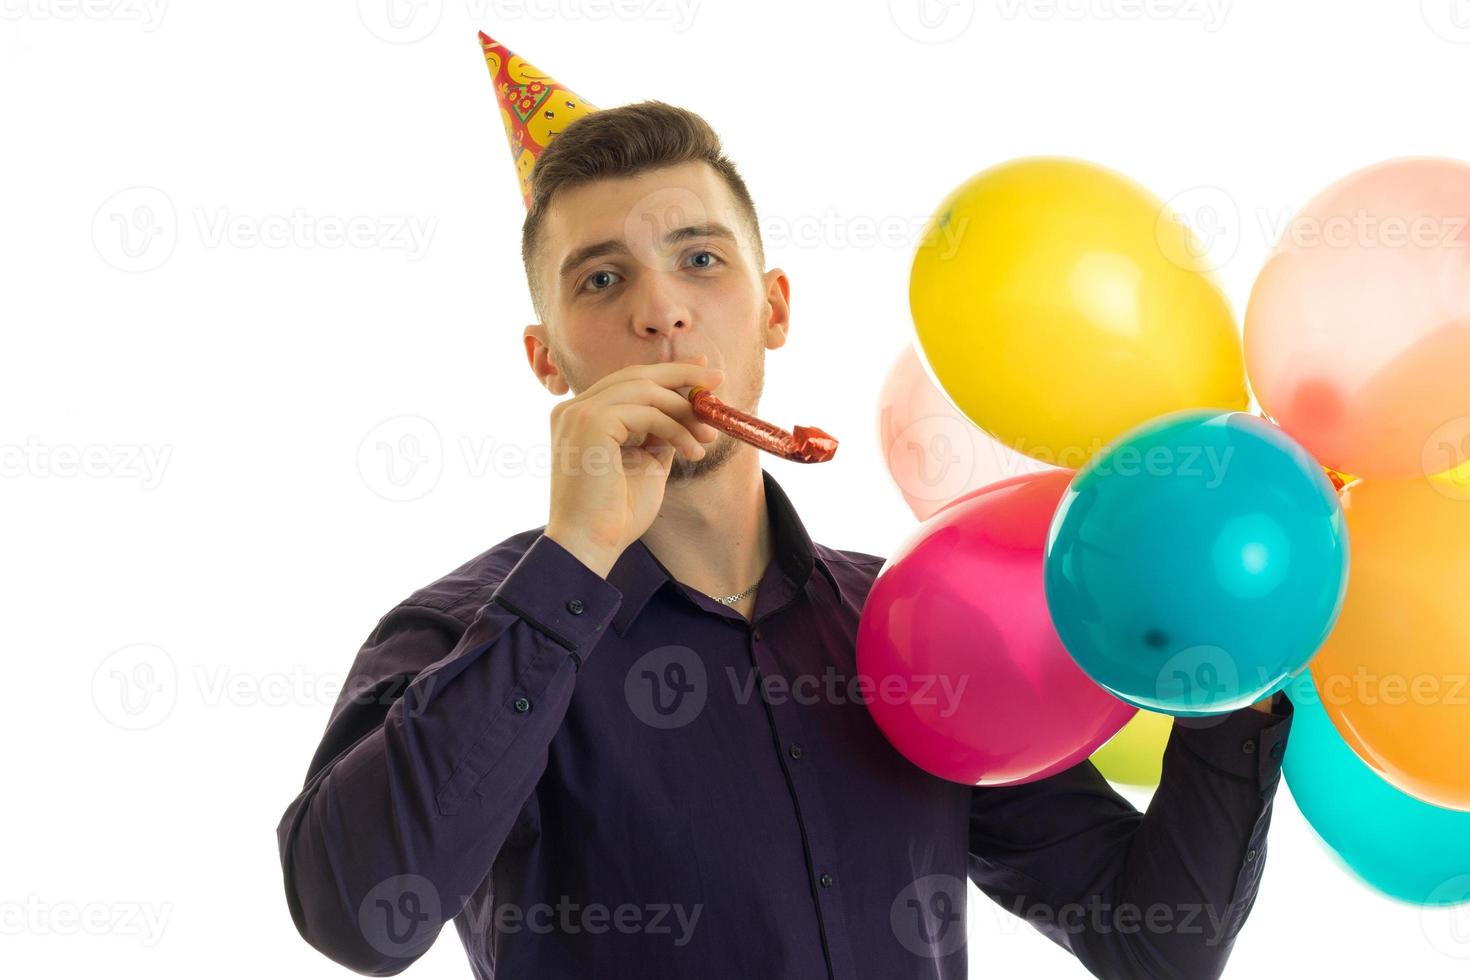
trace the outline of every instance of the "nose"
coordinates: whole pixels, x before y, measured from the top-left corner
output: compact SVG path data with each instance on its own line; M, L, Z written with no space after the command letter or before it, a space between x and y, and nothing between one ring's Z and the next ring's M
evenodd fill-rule
M683 330L687 325L687 320L683 318L660 318L641 321L638 331L642 337L649 338L660 336L671 336L676 332Z
M692 324L692 312L671 285L662 281L662 276L652 273L643 277L638 298L633 314L633 327L638 336L643 339L669 338L677 333L687 331Z

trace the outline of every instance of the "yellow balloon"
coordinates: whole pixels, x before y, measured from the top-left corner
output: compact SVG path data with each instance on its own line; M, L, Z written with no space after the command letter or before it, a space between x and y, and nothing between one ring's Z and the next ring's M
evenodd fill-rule
M1120 433L1165 412L1191 408L1248 409L1240 333L1228 302L1207 273L1204 252L1195 236L1163 203L1128 178L1085 161L1046 157L1009 161L973 176L947 196L928 223L911 269L910 304L919 347L931 373L960 412L1004 444L1044 462L1075 468Z
M1338 623L1308 667L1326 711L1347 744L1388 783L1418 799L1448 809L1470 811L1470 600L1470 507L1464 486L1443 477L1411 480L1362 480L1343 490L1342 499L1350 540L1350 568L1347 594Z
M1161 778L1163 756L1173 725L1173 716L1141 709L1117 734L1092 754L1091 760L1103 776L1112 782L1145 788L1157 788Z
M1448 488L1448 492L1462 500L1470 500L1470 459L1466 462L1452 469L1434 475L1429 478L1437 484Z

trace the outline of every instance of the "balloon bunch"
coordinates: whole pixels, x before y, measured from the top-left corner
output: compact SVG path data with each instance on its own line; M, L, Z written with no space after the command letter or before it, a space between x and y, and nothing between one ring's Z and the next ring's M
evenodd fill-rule
M909 289L916 341L896 362L880 395L879 434L893 480L921 523L884 564L865 605L858 636L858 670L877 679L940 677L957 699L875 700L874 719L900 752L938 776L977 785L1027 783L1091 756L1111 779L1155 784L1171 716L1221 715L1285 689L1290 698L1310 690L1326 726L1287 746L1286 775L1346 772L1343 792L1366 785L1449 820L1470 821L1470 322L1470 164L1427 157L1389 161L1350 175L1321 193L1291 220L1252 289L1242 334L1192 231L1147 190L1111 170L1066 158L1026 158L983 170L950 193L934 212L913 262Z

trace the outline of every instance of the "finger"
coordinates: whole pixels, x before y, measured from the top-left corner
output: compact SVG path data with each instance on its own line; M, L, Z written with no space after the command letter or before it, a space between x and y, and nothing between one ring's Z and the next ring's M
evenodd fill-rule
M614 436L622 445L632 438L653 435L676 447L690 459L698 459L706 453L704 447L680 421L651 406L631 404L620 404L610 407L611 417L623 429L621 433L614 432Z
M689 361L672 361L649 364L628 365L601 378L582 393L579 398L595 397L607 388L628 380L647 378L662 386L672 390L682 386L699 385L713 389L723 381L724 371Z
M608 388L592 399L592 404L640 404L653 406L676 418L701 442L709 442L718 437L718 430L700 421L687 399L647 378L626 381Z
M651 472L665 477L671 468L673 456L677 451L675 447L661 441L655 442L637 448L625 448L622 453L623 472L627 475L640 476Z

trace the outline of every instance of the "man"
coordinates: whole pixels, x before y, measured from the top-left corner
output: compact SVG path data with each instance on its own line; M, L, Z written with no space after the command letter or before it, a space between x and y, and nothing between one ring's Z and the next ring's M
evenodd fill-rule
M554 465L546 525L516 534L406 599L383 617L359 653L300 793L277 828L288 902L301 936L336 962L369 976L404 971L453 919L478 977L749 978L792 980L966 976L965 879L1038 928L1100 978L1218 977L1256 896L1291 705L1283 698L1172 731L1162 781L1146 816L1116 794L1089 761L1027 786L978 789L937 779L908 762L887 743L849 686L858 618L882 559L814 544L758 451L696 421L680 391L698 383L754 413L762 389L764 352L783 345L790 329L788 276L765 267L751 196L702 118L659 102L589 112L561 131L535 162L522 248L538 321L523 331L530 369L559 402L550 410Z

